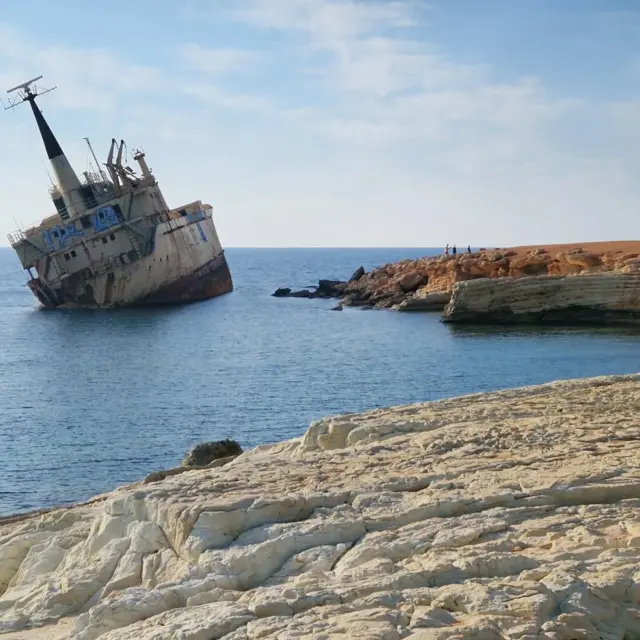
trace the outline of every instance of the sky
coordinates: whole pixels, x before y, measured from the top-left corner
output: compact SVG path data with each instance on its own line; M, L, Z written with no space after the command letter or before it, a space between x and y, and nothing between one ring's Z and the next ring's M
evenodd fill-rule
M383 247L460 245L489 246L640 238L640 3L636 0L169 0L111 0L105 3L0 0L0 88L7 89L42 73L41 87L58 87L38 102L77 174L87 169L88 151L83 138L89 136L98 157L105 160L112 137L125 139L128 149L143 148L170 207L198 199L211 204L223 246L302 246ZM29 226L55 211L49 199L46 155L28 104L0 113L0 245L16 226Z

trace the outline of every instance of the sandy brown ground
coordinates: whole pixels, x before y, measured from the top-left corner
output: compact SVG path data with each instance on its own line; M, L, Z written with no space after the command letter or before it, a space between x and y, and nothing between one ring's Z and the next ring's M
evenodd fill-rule
M634 253L636 252L640 253L640 240L625 240L623 241L586 242L580 243L580 242L564 244L544 244L510 247L507 249L516 251L520 254L524 254L536 248L542 248L551 253L562 252L577 248L581 248L589 252L599 253L604 252ZM488 249L494 247L486 247Z

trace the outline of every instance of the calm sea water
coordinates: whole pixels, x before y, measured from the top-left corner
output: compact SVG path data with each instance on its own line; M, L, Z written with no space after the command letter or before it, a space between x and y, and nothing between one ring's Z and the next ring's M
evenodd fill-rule
M633 372L640 368L640 332L617 330L460 329L439 323L439 314L404 314L354 309L332 312L333 301L271 298L270 294L279 286L303 287L323 278L347 278L361 263L367 270L384 262L436 253L428 249L229 249L227 253L236 288L229 296L197 304L167 309L100 311L41 311L25 285L26 279L11 249L0 250L0 514L80 500L143 476L151 471L176 465L192 444L232 436L245 447L301 435L311 421L329 414L368 409L574 377Z

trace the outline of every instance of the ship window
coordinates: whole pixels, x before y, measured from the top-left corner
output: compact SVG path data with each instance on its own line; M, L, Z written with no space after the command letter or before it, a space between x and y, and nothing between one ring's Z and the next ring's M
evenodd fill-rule
M103 211L99 211L98 213L98 217L101 219L105 218L104 217L104 213Z
M92 225L88 216L84 216L80 219L83 229L90 229Z
M150 192L149 195L151 199L154 199L155 197L153 193L154 192Z
M186 217L187 213L185 209L183 209L179 211L180 216L185 217Z
M77 254L75 250L72 250L70 253L71 257L73 258L77 257Z
M107 244L108 241L106 237L103 237L102 240L103 244Z
M111 241L115 241L115 234L111 233L109 237Z
M64 256L65 260L70 260L70 256L69 253L65 253Z

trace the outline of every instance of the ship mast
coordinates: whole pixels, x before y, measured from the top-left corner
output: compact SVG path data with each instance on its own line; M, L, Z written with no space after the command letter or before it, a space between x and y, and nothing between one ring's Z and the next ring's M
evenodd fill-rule
M106 177L103 172L100 164L98 161L90 141L89 137L82 138L85 140L94 160L96 167L103 182L106 182Z
M39 76L6 91L10 94L16 92L15 98L9 100L9 106L4 109L12 108L23 102L28 102L30 105L56 178L57 186L65 206L63 216L61 208L56 205L63 218L73 218L82 213L85 208L80 190L81 184L78 178L38 106L35 99L39 95L52 91L55 87L41 91L33 84L43 76Z

